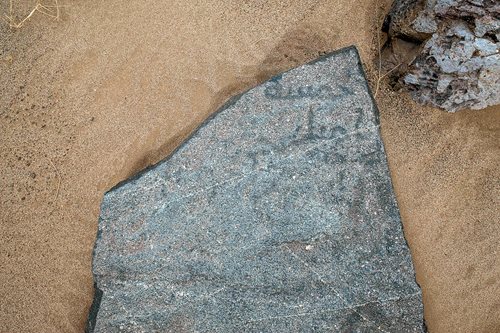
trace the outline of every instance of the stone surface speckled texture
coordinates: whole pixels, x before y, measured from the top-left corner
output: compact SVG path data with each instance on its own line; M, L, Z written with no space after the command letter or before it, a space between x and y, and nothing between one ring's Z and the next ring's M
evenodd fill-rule
M168 158L152 168L107 193L103 200L93 265L97 289L95 301L89 319L89 331L102 332L374 332L424 332L421 293L415 281L410 255L403 234L380 135L376 108L369 92L356 50L352 46L282 74L234 99L197 130L195 134Z

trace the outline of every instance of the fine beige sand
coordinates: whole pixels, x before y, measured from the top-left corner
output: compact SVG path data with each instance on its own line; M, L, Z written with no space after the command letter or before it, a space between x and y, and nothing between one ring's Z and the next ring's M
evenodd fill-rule
M101 199L106 190L147 166L162 159L202 121L232 96L265 80L274 74L336 49L354 44L358 47L371 82L376 82L377 28L391 0L273 1L254 0L194 1L119 1L58 1L63 10L61 20L55 21L38 13L21 29L11 30L3 21L0 25L0 332L82 332L93 295L91 260ZM425 315L430 332L500 332L500 159L500 108L451 114L415 105L404 93L391 92L383 85L377 97L382 119L382 131L405 230L424 297ZM20 16L27 13L35 1L14 2L14 10ZM0 0L0 13L8 11L9 1Z

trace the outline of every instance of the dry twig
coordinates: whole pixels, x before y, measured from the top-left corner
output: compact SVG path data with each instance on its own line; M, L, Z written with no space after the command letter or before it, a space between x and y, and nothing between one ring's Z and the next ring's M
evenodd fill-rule
M38 0L35 6L25 18L16 23L13 12L13 0L10 0L9 10L9 14L5 16L5 18L11 28L21 28L36 12L40 12L44 15L48 16L57 20L60 18L60 8L58 0L54 0L54 5L44 5Z
M377 14L375 26L376 32L377 45L378 57L378 68L376 85L374 95L375 99L377 97L380 86L380 83L383 77L387 75L389 72L382 76L382 56L381 51L382 47L381 44L380 27L383 20L383 11L381 11L379 5L379 1L376 1Z

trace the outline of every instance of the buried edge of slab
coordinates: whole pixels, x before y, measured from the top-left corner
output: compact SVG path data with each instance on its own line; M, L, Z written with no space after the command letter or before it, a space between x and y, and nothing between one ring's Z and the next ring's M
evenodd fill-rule
M403 233L379 130L378 113L368 87L356 48L349 47L279 75L235 98L208 120L167 159L106 193L102 204L98 234L93 257L93 270L97 291L86 329L91 332L321 332L325 331L368 332L424 332L421 292L416 282L410 255Z

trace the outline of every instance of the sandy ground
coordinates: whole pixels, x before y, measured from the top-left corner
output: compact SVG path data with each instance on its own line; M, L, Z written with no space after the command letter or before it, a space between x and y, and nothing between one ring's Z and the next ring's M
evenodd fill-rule
M0 28L0 332L82 332L93 293L91 257L102 194L117 183L165 156L204 119L230 97L263 81L275 73L299 65L324 53L353 44L358 46L372 83L378 74L373 65L377 50L375 27L381 12L388 8L390 0L280 1L121 1L117 0L99 1L64 2L62 20L56 22L38 14L22 29L12 31L2 22ZM405 94L391 92L383 86L377 97L381 113L383 136L406 234L417 270L417 279L423 290L426 320L431 332L500 332L500 245L499 176L500 108L452 114L417 106ZM15 11L20 15L30 10L15 3ZM0 11L8 10L8 1L0 0Z

